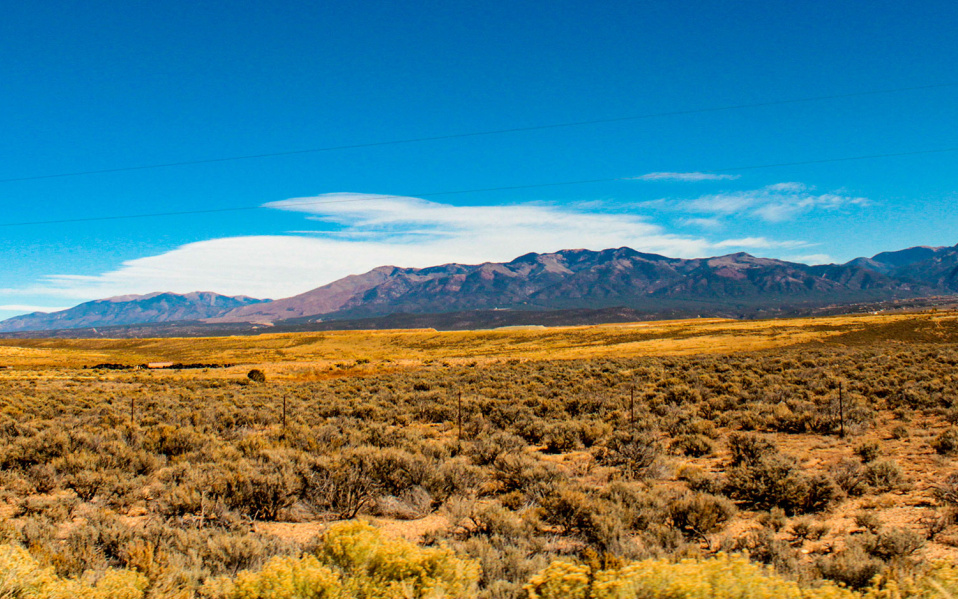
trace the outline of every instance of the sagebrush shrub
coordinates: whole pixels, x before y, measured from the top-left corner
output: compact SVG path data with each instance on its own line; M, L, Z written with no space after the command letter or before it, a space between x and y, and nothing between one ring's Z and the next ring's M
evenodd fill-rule
M618 467L624 476L629 479L644 478L656 462L660 451L658 442L649 434L625 432L616 432L610 439L607 446L597 453L598 460L605 465Z
M806 513L823 511L840 496L840 492L835 484L827 477L823 475L808 477L801 472L792 458L784 455L775 453L759 459L751 463L744 463L729 470L725 482L724 493L730 497L741 502L750 509L769 510L777 507L782 509L787 513Z
M756 434L744 433L733 433L728 436L727 442L731 455L730 466L734 467L743 465L746 466L756 464L764 458L778 453L778 449L775 445Z
M689 540L707 540L709 534L721 531L729 520L734 516L737 510L733 504L727 499L704 493L693 493L669 502L668 513L673 525L685 534Z
M937 436L930 444L938 454L950 456L958 453L958 429L953 428L949 428Z

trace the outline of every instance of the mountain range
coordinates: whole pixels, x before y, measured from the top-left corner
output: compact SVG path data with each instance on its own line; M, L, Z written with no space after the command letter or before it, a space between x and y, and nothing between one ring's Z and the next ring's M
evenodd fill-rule
M0 322L0 332L45 331L128 325L156 325L166 323L191 323L191 327L206 327L212 332L245 323L261 333L264 327L280 329L338 322L352 321L416 314L415 323L429 323L422 315L511 311L530 313L558 312L542 320L561 325L561 311L578 314L624 309L630 314L647 317L693 315L740 318L793 313L813 307L906 299L958 293L958 246L952 247L915 247L836 264L811 266L739 253L709 258L679 259L622 248L597 251L579 249L521 256L507 263L448 264L426 268L378 267L364 274L349 276L299 295L279 300L259 300L243 296L232 297L206 292L183 294L161 293L96 300L63 311L19 316Z
M63 329L76 329L88 327L103 327L149 323L159 323L202 320L226 314L242 306L269 301L242 296L231 297L209 292L194 292L185 294L165 293L120 296L87 302L66 310L50 313L39 312L13 317L0 322L0 332L27 331L41 331Z

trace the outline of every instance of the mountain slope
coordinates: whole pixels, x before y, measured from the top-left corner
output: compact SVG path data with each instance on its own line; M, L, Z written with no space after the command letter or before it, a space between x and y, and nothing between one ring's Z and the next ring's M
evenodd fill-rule
M513 309L540 310L569 309L598 309L619 306L642 310L701 309L709 313L746 314L758 307L790 305L821 305L838 302L909 297L933 293L932 286L916 280L903 281L855 264L810 267L806 265L756 257L743 253L717 257L688 260L638 252L627 247L602 251L566 250L548 254L527 254L507 263L488 263L477 265L450 264L423 269L382 267L365 274L347 278L286 300L241 308L214 320L218 322L275 322L316 318L361 318L396 313L439 313L474 310Z
M429 276L412 274L418 269L407 269L390 266L379 267L361 275L351 275L302 294L283 299L240 307L223 316L209 319L210 322L241 322L266 323L318 314L324 314L338 311L350 301L394 278L408 275L417 280L421 280ZM420 269L425 272L431 269Z
M264 301L243 296L225 296L209 292L194 292L189 294L158 293L117 297L87 302L66 310L50 313L39 312L15 317L0 322L0 332L53 330L149 323L201 320L221 315L240 307Z
M0 321L0 332L32 331L184 322L192 328L207 326L211 333L234 324L251 323L254 328L266 324L282 327L298 327L327 320L372 319L395 315L471 313L506 309L532 312L625 309L652 316L666 313L736 317L794 313L855 302L876 302L958 293L958 246L954 247L917 247L853 260L848 263L812 266L739 253L709 258L679 259L622 248L594 251L579 249L544 254L530 253L505 263L448 264L425 268L378 267L366 273L349 276L296 296L274 301L200 293L184 294L162 293L97 300L54 314L37 313Z

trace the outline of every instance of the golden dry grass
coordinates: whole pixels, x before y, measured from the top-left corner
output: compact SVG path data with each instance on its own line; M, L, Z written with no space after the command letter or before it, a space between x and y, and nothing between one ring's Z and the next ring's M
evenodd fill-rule
M503 359L568 359L619 356L683 355L763 350L808 343L829 342L835 338L920 321L935 326L954 325L958 316L952 313L930 315L892 314L749 321L704 319L531 329L438 332L431 330L350 331L314 333L269 334L253 336L145 339L0 339L0 365L21 369L74 368L106 362L133 364L164 361L267 365L274 374L300 377L311 368L365 360L378 364L410 365L432 360L459 361L481 361Z
M226 406L246 392L254 399L244 414L276 409L277 399L301 387L312 388L306 401L294 400L292 411L305 410L314 397L332 397L349 385L378 385L369 397L411 387L410 415L444 398L436 381L457 368L445 368L444 363L462 363L461 372L483 372L483 385L515 375L510 391L521 397L527 381L514 372L538 366L562 379L562 370L573 366L556 360L621 358L757 352L753 355L714 360L710 357L667 360L677 372L700 362L747 362L738 370L749 371L748 361L770 360L753 380L777 385L779 369L817 369L819 379L832 371L845 373L856 364L870 365L869 376L881 378L882 367L869 352L882 346L896 357L914 341L918 352L929 343L958 343L958 313L868 315L756 321L705 319L588 326L449 332L429 330L332 332L189 339L90 340L0 340L0 364L13 367L0 372L0 382L22 386L23 398L82 398L82 403L70 408L82 413L113 410L117 397L124 422L127 399L135 397L140 415L148 415L155 395L200 418L198 406L219 400ZM954 470L957 458L937 455L929 443L949 426L943 409L910 410L907 418L883 408L873 424L853 438L841 439L827 434L762 432L809 472L827 472L842 459L855 459L854 446L870 440L880 444L882 456L899 464L909 486L847 499L815 518L829 530L816 541L795 541L786 527L776 537L802 553L806 562L844 550L849 540L865 532L855 519L860 512L873 513L883 525L924 534L927 519L939 509L931 488ZM556 467L568 481L586 488L602 488L615 478L614 468L602 465L591 451L576 449L557 454L545 453L546 445L527 446L525 452ZM692 465L721 476L730 457L723 441L740 423L717 429L716 453L701 458L665 455L650 488L682 492L688 487L677 475L683 466ZM388 534L418 541L454 526L446 515L435 513L409 520L381 518L374 521ZM302 544L327 527L328 520L296 517L280 522L250 521L253 531ZM101 362L136 364L158 361L237 364L229 369L148 372L75 370ZM927 543L915 557L921 560L958 560L958 525ZM760 528L758 512L741 511L724 532L713 537L714 547L731 547L734 539ZM422 438L452 440L457 433L452 420L427 423L419 424ZM818 353L840 357L804 363L806 349L822 345L834 347L864 345L868 350L829 350ZM151 515L139 498L123 515L126 525L144 523ZM916 367L895 370L903 377L952 379L947 369L958 361L930 374ZM299 385L304 382L403 372L393 381L361 380ZM276 385L258 387L243 380L251 367L262 368ZM247 435L266 438L272 426L268 418L243 425ZM630 370L609 370L609 380L634 376ZM14 400L3 412L20 419L21 407ZM723 377L704 367L702 385ZM910 432L904 439L893 435L891 429L904 423ZM629 396L624 387L605 398L611 403ZM13 506L0 502L0 515L10 520ZM575 391L567 385L568 394L595 395L594 389ZM783 354L794 364L786 367L776 361ZM56 405L48 411L58 417L66 411ZM22 499L11 486L8 501ZM695 380L673 381L669 385L697 384ZM793 390L808 384L789 379ZM413 380L430 383L417 391ZM788 347L801 349L782 352L765 351ZM409 432L411 425L405 422L397 429ZM197 382L193 377L223 379ZM502 399L495 390L487 398ZM752 393L741 388L728 393ZM515 364L513 360L543 362ZM478 369L464 367L476 361ZM466 397L467 408L475 397Z

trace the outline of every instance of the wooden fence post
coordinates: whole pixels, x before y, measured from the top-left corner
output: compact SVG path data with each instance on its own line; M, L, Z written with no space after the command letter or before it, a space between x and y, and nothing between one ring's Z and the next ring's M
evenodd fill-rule
M842 383L843 382L839 381L839 399L840 421L840 437L845 439L844 407L843 398L843 388Z
M458 391L457 422L458 428L458 444L461 449L462 433L462 393L460 388Z

